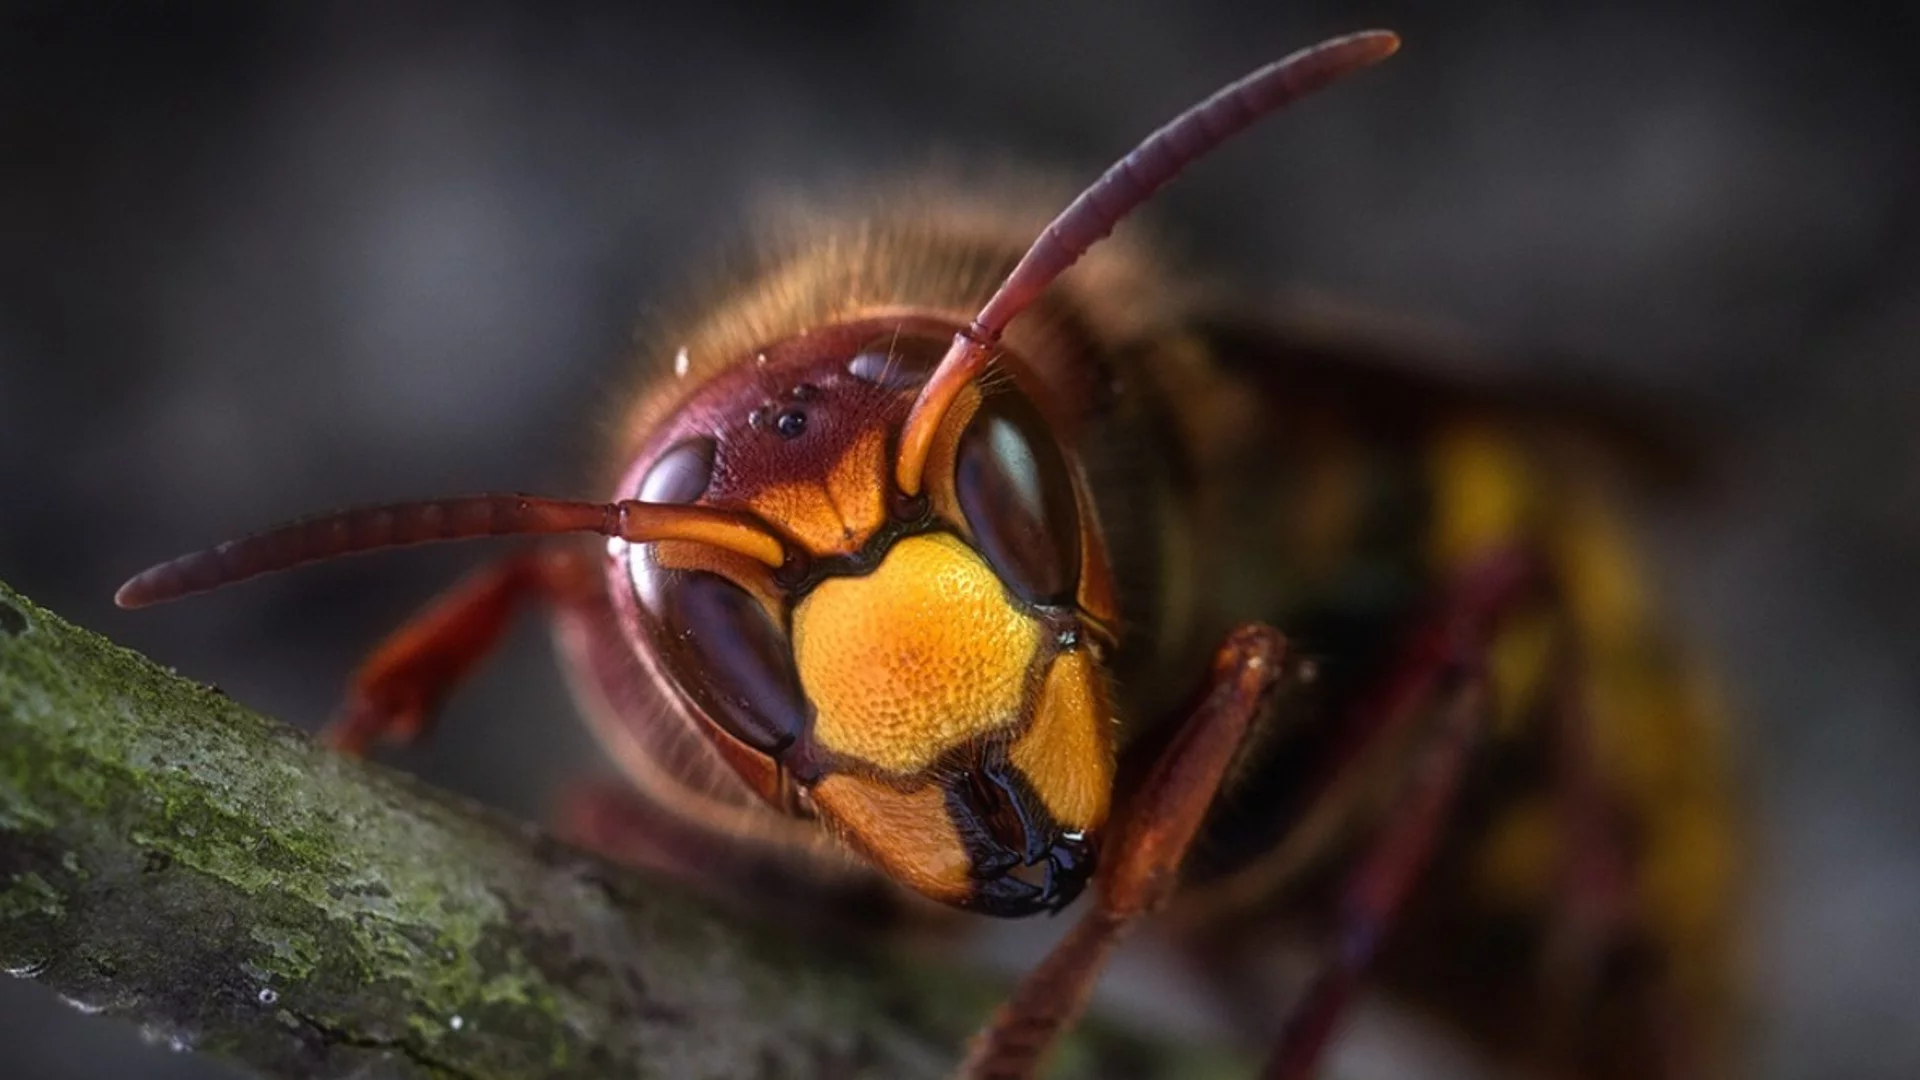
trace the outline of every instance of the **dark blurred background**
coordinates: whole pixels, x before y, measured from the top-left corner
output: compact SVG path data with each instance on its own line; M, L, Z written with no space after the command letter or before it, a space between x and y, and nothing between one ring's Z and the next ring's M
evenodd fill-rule
M1566 372L1685 406L1724 451L1714 497L1652 512L1642 524L1670 606L1725 668L1757 812L1754 1076L1914 1077L1920 1067L1920 376L1920 32L1903 4L1556 5L1486 2L1114 4L1086 0L1037 11L1024 4L833 3L781 18L726 4L10 4L0 24L0 575L41 602L296 724L318 725L362 650L480 553L442 550L338 564L150 613L120 613L108 600L119 579L148 561L308 510L493 487L581 495L596 416L645 304L670 297L739 229L751 199L795 184L826 191L950 155L1045 163L1087 177L1172 112L1257 64L1332 32L1388 24L1408 39L1402 56L1221 153L1163 195L1153 217L1196 263L1259 296L1302 285L1471 330L1511 356L1554 355ZM597 765L535 626L452 707L442 739L398 759L436 782L541 817L568 776ZM0 1076L204 1078L218 1071L65 1008L35 986L0 980ZM1361 1038L1342 1060L1357 1072L1393 1074Z

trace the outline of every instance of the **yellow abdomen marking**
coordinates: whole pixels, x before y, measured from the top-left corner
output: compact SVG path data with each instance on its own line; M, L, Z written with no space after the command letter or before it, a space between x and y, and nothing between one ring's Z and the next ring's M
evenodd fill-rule
M1519 447L1495 432L1482 427L1465 426L1446 433L1433 448L1430 464L1436 515L1430 540L1432 558L1438 570L1451 571L1525 538L1535 512L1539 485Z
M802 685L817 711L813 735L819 746L901 774L922 770L951 747L1017 723L1041 627L1008 601L1001 583L979 556L953 536L933 534L899 540L873 574L822 581L794 610L793 644Z

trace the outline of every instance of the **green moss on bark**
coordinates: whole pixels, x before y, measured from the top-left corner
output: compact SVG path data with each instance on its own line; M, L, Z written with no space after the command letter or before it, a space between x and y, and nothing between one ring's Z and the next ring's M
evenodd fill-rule
M785 938L732 920L680 892L557 845L531 829L377 767L327 754L293 731L42 611L0 583L0 970L39 981L84 1008L134 1021L155 1038L237 1062L263 1075L298 1077L931 1077L944 1075L996 995L982 982ZM1063 1054L1063 1075L1220 1075L1222 1057L1197 1057L1109 1030Z
M297 734L61 621L0 586L0 968L33 976L81 1004L137 1020L169 1038L277 1074L450 1076L940 1075L954 1035L884 1007L888 989L871 974L834 968L753 930L720 921L683 897L556 846L528 830L385 771L319 751Z

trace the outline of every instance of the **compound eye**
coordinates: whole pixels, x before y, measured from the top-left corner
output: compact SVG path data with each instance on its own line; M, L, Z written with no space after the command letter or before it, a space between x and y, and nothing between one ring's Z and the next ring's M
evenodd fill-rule
M658 592L661 650L672 678L706 714L741 742L765 754L777 755L797 739L809 712L786 636L762 606L743 589L719 575L703 570L672 575Z
M915 387L925 382L944 355L948 344L920 336L890 336L875 340L861 349L847 364L848 373L860 380L892 390Z
M1069 601L1077 583L1081 546L1075 489L1068 468L1042 417L1023 393L1006 392L986 397L961 436L957 450L955 476L957 499L980 549L1002 579L1029 603L1057 604Z
M686 504L694 502L704 494L711 482L716 447L713 438L698 436L681 442L662 455L647 472L640 486L638 497L641 502L657 504Z

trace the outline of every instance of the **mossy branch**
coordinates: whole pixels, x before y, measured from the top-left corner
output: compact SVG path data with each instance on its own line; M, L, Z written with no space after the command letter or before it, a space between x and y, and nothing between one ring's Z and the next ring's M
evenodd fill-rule
M40 982L82 1007L136 1022L152 1037L239 1063L263 1075L295 1077L935 1077L949 1070L961 1036L991 999L905 965L793 941L715 913L683 893L558 845L532 830L385 770L327 753L293 731L42 611L0 584L0 968ZM1135 1045L1129 1075L1160 1071Z

